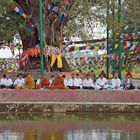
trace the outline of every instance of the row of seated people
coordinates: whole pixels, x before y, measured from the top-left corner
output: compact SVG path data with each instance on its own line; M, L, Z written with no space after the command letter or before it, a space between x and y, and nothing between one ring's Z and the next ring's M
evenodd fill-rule
M112 79L110 83L109 82L105 77L106 76L102 73L101 73L99 78L97 79L95 83L94 82L95 80L90 78L90 74L87 74L85 79L83 81L79 76L79 74L76 74L76 77L74 73L73 75L72 73L71 78L72 79L68 80L64 77L66 76L63 77L65 86L70 88L73 89L82 89L80 88L87 89L96 89L100 90L105 89L120 89L118 90L122 89L131 90L135 89L135 85L134 87L131 77L131 75L127 74L125 78L121 81L118 77L118 73L115 74L113 79Z
M45 76L43 76L35 82L35 81L31 76L30 74L24 75L24 76L21 74L17 75L16 81L15 79L13 83L13 81L9 76L7 73L6 75L2 75L4 76L0 79L0 85L1 89L38 89L42 88L57 89L57 88L60 89L66 89L68 88L64 86L64 81L59 73L55 79L53 75L49 81Z
M110 83L108 81L104 76L104 74L100 74L99 80L98 78L94 84L94 80L90 77L90 74L87 74L85 79L83 81L79 76L79 74L72 74L70 79L68 80L67 80L65 75L61 75L59 72L58 74L55 78L54 75L52 75L50 80L49 80L44 76L43 76L35 82L33 78L28 74L24 76L21 74L17 75L17 79L13 82L11 78L10 78L8 74L7 75L3 75L3 78L1 78L0 83L1 88L24 89L42 89L40 88L49 89L89 89L91 90L96 89L100 90L105 89L126 89L128 90L135 89L135 87L132 82L131 78L129 74L121 81L118 77L118 74L116 73Z
M27 88L31 89L35 87L35 83L33 79L30 75L24 75L24 78L22 74L17 75L16 81L15 79L13 83L13 81L9 76L9 74L4 74L2 78L0 80L0 86L3 90L3 88L10 89L15 89L13 88L18 89L27 89L25 88L29 89Z

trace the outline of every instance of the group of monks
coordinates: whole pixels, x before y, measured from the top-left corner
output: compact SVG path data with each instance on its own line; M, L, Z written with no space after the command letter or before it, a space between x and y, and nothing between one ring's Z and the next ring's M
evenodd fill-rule
M91 90L96 89L100 90L105 89L125 89L129 90L131 89L135 89L135 87L132 82L130 73L129 75L128 73L125 78L121 81L118 77L118 74L116 73L110 83L108 81L104 72L102 72L97 80L95 82L95 75L87 74L85 79L81 79L81 77L77 74L72 73L71 76L71 78L67 79L66 76L59 73L55 76L53 74L49 80L48 79L46 76L41 76L35 83L35 81L31 75L29 74L26 75L18 74L16 80L13 82L11 78L10 78L8 74L4 75L3 76L0 80L0 84L1 88L20 89L87 89ZM92 76L93 78L90 77Z
M0 86L3 90L3 88L10 89L40 89L42 88L47 89L45 88L52 89L66 89L68 88L64 86L64 81L60 74L57 75L55 79L54 76L51 76L51 78L49 81L46 76L43 76L35 82L35 81L31 75L29 74L25 75L21 74L18 74L16 79L13 83L13 81L9 76L8 74L4 74L2 78L0 80Z
M47 89L45 88L52 89L67 89L67 87L65 87L64 82L64 80L60 74L59 74L55 77L52 75L50 80L48 80L46 76L42 76L41 78L37 80L36 85L36 89L41 89L42 88Z

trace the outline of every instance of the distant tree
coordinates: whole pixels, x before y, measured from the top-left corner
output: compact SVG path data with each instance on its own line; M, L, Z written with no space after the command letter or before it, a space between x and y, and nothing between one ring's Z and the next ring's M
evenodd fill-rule
M140 9L140 0L124 0L124 5L123 12L124 18L123 16L124 26L124 31L129 32L140 31L140 21L139 16L140 18L140 11L139 13Z

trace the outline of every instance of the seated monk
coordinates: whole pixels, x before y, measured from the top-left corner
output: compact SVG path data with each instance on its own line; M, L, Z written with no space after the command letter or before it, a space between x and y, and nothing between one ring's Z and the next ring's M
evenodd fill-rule
M25 76L25 89L34 89L35 88L35 84L34 80L31 76L30 74L29 74Z
M37 80L36 85L36 89L44 88L44 89L49 87L50 85L50 83L48 79L44 76L41 77L41 78Z
M64 79L62 78L60 74L58 74L58 75L54 80L54 81L50 87L52 89L67 89L67 87L65 87L64 83Z
M102 74L105 79L106 77L106 75L103 69L101 72L101 76Z
M132 78L132 74L131 71L127 71L126 73L126 77L127 75L131 76L129 77Z

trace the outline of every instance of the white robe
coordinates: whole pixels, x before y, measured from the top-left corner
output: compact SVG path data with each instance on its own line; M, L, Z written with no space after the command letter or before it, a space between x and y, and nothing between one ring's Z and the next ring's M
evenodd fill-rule
M96 84L96 88L99 89L103 88L106 89L108 88L107 79L106 78L102 78L102 80L100 77L98 80L97 78Z
M94 87L93 80L91 79L84 79L83 82L83 87Z
M52 85L54 80L50 79L49 81L51 86Z
M14 86L20 86L20 87L24 85L25 84L25 80L23 79L24 78L20 79L19 78L14 81Z
M12 79L5 79L5 80L4 86L8 86L6 87L11 86L13 85L13 83Z
M0 85L5 85L5 78L1 78L0 83Z
M82 88L81 85L81 84L80 80L75 78L73 79L71 78L68 82L68 86L70 86L70 87L74 86Z
M64 79L64 84L66 88L69 84L67 79Z
M119 89L121 88L121 81L118 77L117 79L113 78L111 81L112 87L114 89L116 89L115 87L119 87L117 89Z
M36 85L40 85L41 84L41 80L39 78L36 83Z
M80 88L84 87L83 86L83 82L82 79L78 78L76 78L76 80L79 84Z

